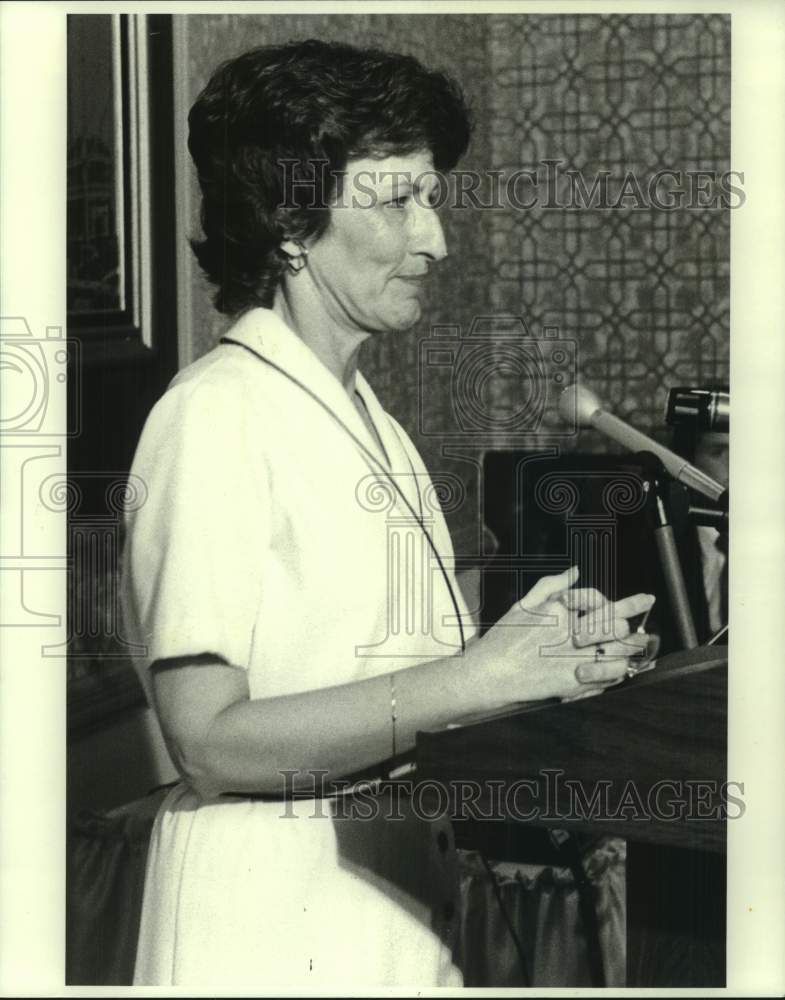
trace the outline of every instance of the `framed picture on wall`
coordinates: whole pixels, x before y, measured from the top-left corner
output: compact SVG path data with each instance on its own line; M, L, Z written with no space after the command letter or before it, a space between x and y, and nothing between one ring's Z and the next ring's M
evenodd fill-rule
M70 14L67 20L67 296L69 342L79 347L69 368L69 396L75 429L68 447L68 489L63 495L68 521L68 724L72 735L109 722L120 712L143 703L144 697L133 669L134 650L124 641L118 602L123 543L123 513L144 499L144 486L128 478L131 460L145 417L177 369L172 15Z
M135 356L153 350L151 286L150 83L147 16L139 14L92 14L67 17L67 302L69 333L80 338L89 358L98 351Z

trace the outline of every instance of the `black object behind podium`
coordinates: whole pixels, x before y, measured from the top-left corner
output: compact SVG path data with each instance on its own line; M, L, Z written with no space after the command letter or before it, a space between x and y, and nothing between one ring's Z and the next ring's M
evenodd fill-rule
M627 898L627 965L629 986L721 986L725 980L725 884L727 737L727 664L725 647L706 647L662 658L655 669L607 690L601 696L565 704L550 702L523 705L514 711L440 732L419 734L417 744L418 777L443 782L477 782L488 796L476 805L488 813L500 806L510 820L554 828L614 834L628 839ZM516 782L519 794L511 798L507 795Z
M637 457L578 453L558 454L556 449L545 448L534 451L487 452L483 461L482 521L496 541L495 551L467 557L458 552L459 568L480 565L482 573L482 606L479 613L482 631L496 621L545 574L558 572L576 564L580 570L579 586L594 586L613 600L638 592L653 593L657 599L648 627L661 635L663 654L685 648L675 627L652 524L646 512L646 470ZM697 534L688 519L689 495L682 485L671 482L667 505L674 529L699 642L707 642L710 633Z

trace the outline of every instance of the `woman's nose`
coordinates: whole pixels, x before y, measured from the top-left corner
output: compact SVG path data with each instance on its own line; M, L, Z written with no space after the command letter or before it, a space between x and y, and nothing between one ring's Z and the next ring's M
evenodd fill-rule
M412 236L411 252L425 254L435 261L441 260L447 256L447 248L443 228L437 211L432 206L422 205L417 207L415 214L416 220Z

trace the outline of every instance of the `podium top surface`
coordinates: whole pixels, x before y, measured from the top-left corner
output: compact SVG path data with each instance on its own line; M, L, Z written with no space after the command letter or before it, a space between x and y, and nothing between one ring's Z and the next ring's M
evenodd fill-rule
M470 795L480 818L511 819L623 836L628 839L721 851L725 844L725 814L735 814L725 800L727 775L727 648L714 646L673 654L658 661L656 668L605 691L602 695L569 703L545 702L516 705L490 717L471 717L446 730L419 733L417 743L418 778L438 782L449 790L451 807L460 793L463 810Z

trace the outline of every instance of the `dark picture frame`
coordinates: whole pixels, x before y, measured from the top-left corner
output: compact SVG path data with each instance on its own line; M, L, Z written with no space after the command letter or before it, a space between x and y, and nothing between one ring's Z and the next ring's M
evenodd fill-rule
M69 294L68 335L79 348L69 372L69 399L78 431L70 440L68 454L68 729L70 738L107 724L121 712L143 705L146 698L133 668L133 657L141 654L124 639L119 600L123 539L123 510L144 499L144 486L128 478L131 461L146 415L177 369L176 230L174 147L173 29L171 15L129 14L69 14L69 76L83 93L91 83L111 77L113 92L98 114L113 114L99 136L88 134L91 110L69 96L68 219L69 281L72 291L80 269L74 255L81 246L82 261L99 258L101 248L110 266L117 262L115 282L106 281L103 297L89 284L79 303ZM73 51L73 42L80 36L99 52ZM114 156L107 156L106 135L113 136ZM80 148L89 162L77 162ZM106 244L115 240L116 256Z
M154 85L148 14L83 14L68 16L68 176L67 301L69 334L81 340L86 361L107 355L140 358L154 350L152 311L152 271L153 221L151 216L152 150L157 101L151 101Z

